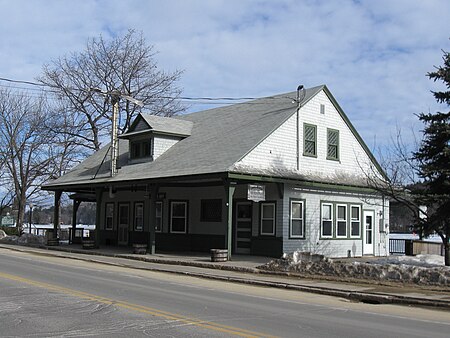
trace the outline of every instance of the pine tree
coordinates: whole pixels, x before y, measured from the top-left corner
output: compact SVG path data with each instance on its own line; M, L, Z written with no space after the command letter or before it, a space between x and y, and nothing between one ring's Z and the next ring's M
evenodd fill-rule
M419 119L424 123L423 138L419 150L413 154L414 159L419 162L418 174L423 180L423 184L413 192L418 202L427 207L426 217L421 220L421 226L426 234L437 233L443 240L445 251L445 265L450 266L450 148L450 112L437 112L433 114L420 114ZM444 52L443 60L445 65L437 67L435 71L428 73L429 78L435 81L442 81L446 85L447 91L432 92L438 102L450 106L450 53Z

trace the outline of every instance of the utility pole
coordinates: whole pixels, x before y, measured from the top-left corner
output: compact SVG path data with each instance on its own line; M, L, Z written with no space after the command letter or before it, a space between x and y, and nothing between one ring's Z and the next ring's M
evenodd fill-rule
M29 234L31 234L31 229L32 217L33 205L31 202L29 205Z
M117 169L118 147L118 134L117 121L119 112L119 108L120 92L118 91L114 91L110 93L113 106L112 124L111 145L111 170L110 174L113 178L117 173Z

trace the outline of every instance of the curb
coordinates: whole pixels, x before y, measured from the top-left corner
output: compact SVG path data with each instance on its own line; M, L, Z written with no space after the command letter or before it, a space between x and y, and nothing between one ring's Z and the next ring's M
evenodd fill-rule
M162 268L146 267L137 267L130 264L125 264L110 262L105 262L94 258L74 257L67 255L63 255L58 257L82 261L141 270L182 275L213 280L238 283L242 284L299 291L331 296L344 298L353 301L361 302L369 304L389 304L410 305L427 307L431 307L450 310L450 301L438 299L426 299L417 297L405 296L383 293L379 293L355 291L343 291L338 289L326 287L293 284L286 282L279 282L259 280L248 278L243 278L232 276L222 276L214 274L183 271L176 271ZM116 258L129 259L151 263L170 265L192 266L196 267L230 271L263 275L258 269L239 267L221 266L204 263L180 261L170 261L159 259L140 258L135 256L116 254L109 254L93 252L87 252L80 250L61 250L52 247L28 246L40 249L46 249L49 251L57 251L63 253L73 253ZM16 247L6 247L0 244L0 247L21 252L27 252L27 250ZM33 252L34 254L55 257L54 254L42 252Z

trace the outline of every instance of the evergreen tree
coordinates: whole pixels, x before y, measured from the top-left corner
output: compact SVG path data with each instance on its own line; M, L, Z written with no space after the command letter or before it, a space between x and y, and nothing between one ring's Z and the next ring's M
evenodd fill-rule
M416 198L417 202L427 207L426 217L421 220L420 225L426 235L436 232L442 239L445 249L445 265L450 266L450 148L450 112L437 112L433 114L420 114L419 118L425 125L423 138L420 148L414 153L413 158L419 162L418 174L423 180L423 184L419 185L413 192ZM444 52L443 60L445 65L437 67L435 71L428 73L429 78L435 81L443 81L446 87L447 91L432 92L438 102L450 106L450 53Z

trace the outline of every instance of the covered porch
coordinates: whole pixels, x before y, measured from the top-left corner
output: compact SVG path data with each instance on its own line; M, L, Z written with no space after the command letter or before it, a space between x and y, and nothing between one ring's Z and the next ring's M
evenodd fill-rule
M233 177L228 173L214 175L203 175L168 179L100 184L88 186L74 186L55 191L55 219L60 196L63 191L72 193L73 205L73 224L76 224L78 206L84 201L95 201L97 206L96 213L96 226L94 234L95 248L116 247L128 248L136 244L146 245L148 254L164 252L208 252L212 249L227 249L229 259L235 254L259 255L277 257L282 254L282 215L283 183L269 182L262 184L249 177ZM249 200L249 187L257 183L257 189L263 188L265 197L255 201Z

